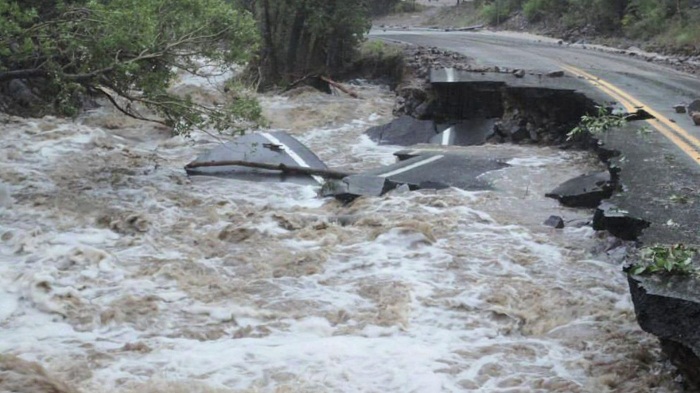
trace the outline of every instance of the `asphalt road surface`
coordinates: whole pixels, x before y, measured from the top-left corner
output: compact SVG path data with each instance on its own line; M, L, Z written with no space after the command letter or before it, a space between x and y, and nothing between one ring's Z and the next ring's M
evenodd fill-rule
M700 79L664 66L643 60L637 56L626 55L579 45L559 44L557 40L524 34L482 31L472 32L448 32L425 29L408 30L373 30L371 36L385 40L436 47L461 53L473 59L479 65L504 67L532 72L547 72L555 70L565 70L567 77L578 80L577 89L597 100L615 101L631 112L641 107L657 118L647 121L630 123L629 129L607 134L601 137L606 144L623 152L616 162L622 169L622 180L624 191L614 196L611 201L629 212L652 223L641 239L646 243L699 243L700 231L700 127L695 126L688 114L677 114L672 106L700 99Z

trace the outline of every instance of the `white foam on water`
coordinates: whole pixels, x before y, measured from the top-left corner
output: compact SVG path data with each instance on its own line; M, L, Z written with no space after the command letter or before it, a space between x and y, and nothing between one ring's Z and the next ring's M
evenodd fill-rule
M132 125L134 132L54 119L35 121L12 119L2 127L0 181L7 186L14 204L0 212L0 352L43 364L53 375L87 392L153 391L165 381L180 386L195 384L232 391L349 392L552 392L646 391L653 384L658 392L676 391L672 380L659 375L660 363L648 363L649 356L658 359L655 340L638 329L620 265L589 252L598 242L591 228L550 229L529 218L545 219L552 207L539 191L555 185L561 175L590 169L578 154L530 147L513 148L511 166L493 175L494 191L469 192L457 189L393 192L378 198L360 198L347 206L316 197L316 188L288 183L259 183L208 177L186 178L182 167L217 139L196 133L192 142L165 137L146 125ZM332 166L362 170L393 162L396 147L378 146L361 134L366 127L380 123L392 109L386 95L364 87L369 104L342 97L268 98L274 107L308 111L312 102L324 122L337 107L360 107L350 114L295 134ZM532 193L521 199L522 177L531 177ZM533 202L525 214L516 200Z

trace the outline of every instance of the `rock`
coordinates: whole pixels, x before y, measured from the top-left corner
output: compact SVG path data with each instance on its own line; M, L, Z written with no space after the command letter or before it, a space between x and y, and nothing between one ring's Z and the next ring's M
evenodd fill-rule
M639 108L641 109L638 109L634 112L623 114L624 117L626 121L633 121L648 120L655 119L655 117L648 112L643 109Z
M551 77L563 77L565 74L563 70L559 70L555 71L552 71L547 73L546 76Z
M700 112L700 100L695 100L688 105L687 106L687 111L690 115L691 114L694 112Z
M397 90L397 97L394 110L394 116L407 115L415 118L428 117L428 107L424 106L420 109L421 113L417 113L419 107L428 101L427 87L422 85L418 86L413 85L403 87ZM420 67L417 72L427 77L430 72L424 67Z
M499 121L494 124L494 131L496 135L501 137L506 140L516 143L528 140L537 140L531 138L531 131L533 126L528 127L527 123L522 119L516 118Z
M630 216L628 212L620 209L616 206L608 202L603 202L597 209L593 218L593 230L606 230L615 236L623 240L636 240L641 234L643 230L649 227L650 223L642 219L636 217Z
M529 139L530 135L530 133L527 128L528 127L520 126L515 126L510 130L509 135L512 141L512 142L516 143L525 140Z
M690 114L693 121L696 126L700 126L700 112L693 112Z
M667 275L635 276L628 272L628 281L638 323L643 330L658 337L663 351L683 375L687 386L686 391L700 391L700 331L697 327L700 323L700 304L697 286L697 279L691 276L671 276Z
M518 78L523 78L525 75L525 71L521 69L518 69L513 71L513 75Z
M563 183L550 193L545 194L545 196L559 200L561 204L570 207L574 207L593 208L598 206L602 200L611 197L613 190L613 186L611 177L609 172L606 171L593 174L580 176Z
M384 125L369 128L365 133L374 141L381 145L396 145L407 146L422 143L428 143L430 139L436 135L435 123L431 120L418 120L410 116L404 115Z
M552 227L557 229L561 229L565 227L565 223L561 217L552 215L543 223L544 225Z
M435 106L433 101L424 101L414 109L414 116L419 119L425 119L430 118L430 116L434 110L434 106Z
M686 106L683 104L676 104L678 105L674 105L673 108L677 114L682 114L686 113Z

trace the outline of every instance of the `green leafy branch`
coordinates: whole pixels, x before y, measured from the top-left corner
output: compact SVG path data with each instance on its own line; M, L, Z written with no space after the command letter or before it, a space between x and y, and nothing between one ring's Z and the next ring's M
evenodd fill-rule
M254 18L249 12L240 10L225 0L76 0L53 2L0 0L0 73L0 82L19 80L38 92L36 112L54 111L72 117L80 110L82 96L86 93L102 95L120 111L137 119L156 122L171 127L177 134L186 134L195 128L214 128L221 131L234 128L241 124L257 123L262 119L259 107L250 96L237 97L228 105L201 105L186 97L179 97L168 90L178 71L201 76L198 59L207 59L214 67L224 70L248 61L258 48L259 38ZM139 114L138 106L149 108L156 116L150 117ZM38 5L38 12L31 4Z
M605 108L601 106L596 106L596 113L593 115L583 115L580 120L579 124L567 134L567 140L572 140L579 136L587 133L595 135L600 134L610 129L617 128L624 126L626 122L625 116L611 113Z
M670 246L663 246L659 245L642 249L640 254L642 262L631 266L631 273L637 275L659 273L664 273L682 275L688 275L696 272L696 268L692 264L693 258L697 253L697 249L685 247L682 243Z

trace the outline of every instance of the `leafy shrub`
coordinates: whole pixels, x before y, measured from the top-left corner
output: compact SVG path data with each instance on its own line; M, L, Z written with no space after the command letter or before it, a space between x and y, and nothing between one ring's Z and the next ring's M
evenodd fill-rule
M404 13L419 12L424 10L426 6L419 4L412 0L403 0L394 5L393 10L394 13Z
M642 263L631 266L631 273L635 275L648 274L662 272L670 274L676 274L685 275L694 273L696 270L692 265L692 260L698 251L692 248L688 248L681 244L677 244L670 246L657 246L645 248L641 252Z
M487 24L496 25L501 23L508 19L510 12L510 8L502 1L497 0L491 4L487 4L482 7L480 13L481 16Z
M546 17L557 17L560 11L556 0L527 0L522 7L524 16L531 22L535 22L543 19Z
M683 19L678 18L670 23L666 22L663 26L666 28L654 40L659 49L663 51L683 52L690 55L697 54L700 50L700 10L693 10L686 13Z
M360 56L364 58L371 57L379 59L386 58L390 58L400 56L402 56L402 52L401 48L395 45L390 45L383 41L379 40L370 40L363 43L360 48Z

